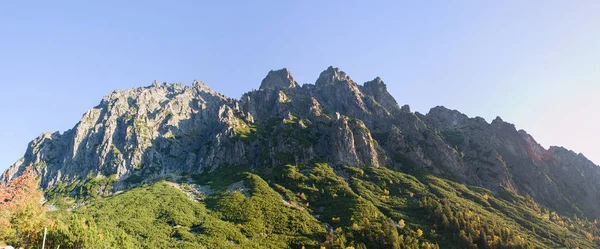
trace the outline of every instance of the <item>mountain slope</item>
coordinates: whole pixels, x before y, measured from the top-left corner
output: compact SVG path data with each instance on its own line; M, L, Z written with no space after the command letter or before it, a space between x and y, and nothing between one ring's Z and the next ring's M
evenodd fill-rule
M71 248L80 245L101 248L119 246L123 248L158 247L181 248L227 248L231 247L252 248L345 248L349 246L360 248L593 248L600 239L595 223L559 216L539 206L532 201L506 189L495 195L490 190L466 185L427 174L410 175L381 167L346 167L336 168L324 163L278 167L261 167L249 172L246 166L235 166L164 181L157 181L141 187L104 197L91 196L69 197L72 189L68 186L59 191L53 188L48 196L60 211L71 206L71 212L56 211L64 217L58 221L64 229L50 229L51 245ZM77 199L86 203L79 208L71 202ZM91 229L77 227L82 222ZM86 242L78 238L88 238Z
M435 202L420 199L424 204L418 208L432 207L435 211L438 205L462 205L463 195L478 196L459 185L484 187L486 196L514 195L513 201L523 198L542 205L532 215L543 215L542 210L553 210L564 216L594 219L600 215L600 168L584 157L560 147L542 148L531 136L498 118L490 124L481 118L470 118L460 112L440 107L433 108L425 115L411 112L408 106L399 106L379 77L360 86L338 68L330 67L321 73L315 83L299 85L287 69L271 71L261 83L260 89L246 93L238 100L228 98L211 90L200 81L188 86L177 84L165 84L114 92L104 98L99 105L88 111L74 128L63 133L46 133L31 142L25 155L2 175L2 182L18 175L29 165L41 176L41 186L51 192L83 197L133 188L158 179L180 179L182 175L201 175L241 167L243 172L280 171L294 165L301 167L315 167L316 163L323 163L348 185L342 193L352 196L348 201L387 218L405 217L392 211L398 203L389 204L373 198L362 204L364 197L373 194L375 186L381 186L377 178L366 181L350 176L347 170L359 168L364 172L383 172L399 177L395 172L442 177L457 185L448 193L461 193L454 202L448 195L429 189L423 192L438 196ZM511 217L512 212L502 213L506 203L496 201L481 206L497 210L486 216L518 224L514 229L522 229L527 218ZM397 229L384 226L385 236L392 236L386 245L398 244ZM555 239L564 235L555 235L540 244L557 246L566 241ZM285 189L300 190L298 186L273 181ZM449 208L447 216L462 212ZM420 178L423 185L431 178ZM518 205L513 211L527 207ZM371 243L366 235L365 244ZM258 177L269 178L265 173ZM382 220L379 224L390 224Z

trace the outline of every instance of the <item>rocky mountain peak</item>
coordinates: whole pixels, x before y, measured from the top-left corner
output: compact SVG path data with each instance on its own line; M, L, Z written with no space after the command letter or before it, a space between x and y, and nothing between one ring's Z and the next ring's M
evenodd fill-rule
M431 108L427 114L428 115L438 115L446 113L452 113L452 110L449 109L444 106L440 106L442 105Z
M209 92L215 92L203 82L199 80L194 80L193 84L191 85L195 88L200 91Z
M535 161L539 161L548 160L551 156L551 154L544 148L529 134L524 130L519 130L518 132L525 141L525 147L529 156Z
M401 112L406 113L411 113L411 109L409 105L407 104L404 105L400 108Z
M270 166L282 166L287 163L300 164L323 159L334 165L390 167L405 170L421 169L436 174L446 174L472 185L479 185L497 192L501 185L530 196L551 207L569 209L571 202L580 206L586 214L600 215L600 197L590 190L589 195L579 195L578 183L585 182L585 189L600 189L600 169L572 152L556 148L546 150L524 131L519 131L498 117L490 125L481 118L470 118L466 115L442 106L433 107L426 115L412 113L408 104L400 108L380 76L359 86L341 70L331 66L322 72L314 85L306 83L301 89L287 69L270 71L262 82L259 90L247 93L239 100L229 98L213 91L202 82L196 81L190 86L154 82L151 86L115 91L106 96L99 105L88 111L74 128L62 134L56 133L42 135L31 143L23 158L10 167L0 180L5 181L17 175L27 166L32 165L40 175L43 189L53 187L59 182L73 183L89 174L109 176L115 175L118 182L115 189L137 186L131 179L155 179L183 173L200 173L229 165Z
M339 69L339 68L331 66L329 66L326 70L321 73L315 84L317 87L335 83L336 82L353 82L351 78L344 72Z
M299 86L288 69L284 68L279 70L271 70L263 80L261 84L260 89L272 89L291 88L295 88Z
M497 116L492 122L491 124L493 125L497 125L505 123L503 119L499 116Z
M516 133L517 131L516 127L514 124L504 121L501 117L497 116L491 123L491 125L497 129L502 130L507 132Z
M439 122L439 125L447 127L456 126L461 126L467 123L469 119L465 114L463 114L456 110L452 110L447 108L443 106L437 106L431 109L426 115L427 118L434 121Z
M392 95L389 93L386 85L380 77L377 77L371 81L365 82L361 89L366 95L371 96L380 104L384 107L389 111L395 110L399 108L398 104Z

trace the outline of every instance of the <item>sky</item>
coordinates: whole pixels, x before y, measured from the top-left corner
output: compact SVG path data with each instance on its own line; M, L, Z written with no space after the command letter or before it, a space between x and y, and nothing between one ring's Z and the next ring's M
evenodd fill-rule
M198 78L217 91L238 99L244 92L257 89L269 70L287 67L299 83L314 83L320 72L331 65L341 68L355 81L361 83L380 76L400 104L409 104L413 111L424 113L438 105L458 110L472 117L480 116L490 122L497 116L527 131L545 147L559 145L583 154L599 165L600 111L600 1L360 1L106 1L4 1L0 3L0 123L0 172L22 157L29 142L43 132L68 130L76 124L87 110L97 105L103 97L114 90L150 85L154 80L190 84Z

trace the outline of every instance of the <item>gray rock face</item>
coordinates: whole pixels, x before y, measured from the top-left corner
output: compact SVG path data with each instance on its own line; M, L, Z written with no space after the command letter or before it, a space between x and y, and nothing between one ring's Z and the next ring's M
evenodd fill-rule
M376 77L374 80L364 83L364 86L360 88L367 96L371 96L376 102L383 106L386 110L391 111L399 109L399 105L393 97L388 91L386 86L380 77Z
M314 85L322 87L326 85L340 83L344 83L348 84L352 82L353 83L349 76L346 75L346 73L337 68L330 66L324 71L319 75L319 77Z
M224 163L236 163L241 160L240 151L244 149L228 138L242 122L241 115L237 109L237 101L215 93L203 84L196 81L191 87L180 84L165 84L114 92L105 97L99 105L85 113L79 123L71 130L64 133L45 134L31 142L24 157L8 169L2 179L7 179L19 174L26 166L31 166L42 175L42 187L46 188L51 187L59 181L69 182L89 174L109 176L113 174L122 179L133 174L146 175L150 177L158 177L173 172L200 172Z
M260 89L269 89L290 88L294 88L298 87L298 85L288 70L284 68L284 69L274 71L270 71L266 77L261 84Z
M506 123L498 116L490 125L480 118L469 118L459 112L440 107L435 107L425 117L426 122L433 128L439 131L444 140L454 149L464 154L462 160L468 167L470 172L474 172L469 183L476 183L489 189L496 190L507 188L532 197L537 201L553 209L565 212L578 213L595 217L600 215L600 200L597 194L600 186L600 168L583 156L561 148L555 147L546 150L524 131L518 131L513 124Z
M104 98L99 105L88 111L74 128L63 133L45 133L30 143L24 157L11 166L1 177L3 182L20 174L26 166L32 166L42 177L42 187L51 188L59 182L70 183L87 175L102 176L117 175L115 190L136 186L126 180L135 174L149 180L184 173L199 173L233 165L245 165L249 167L280 167L286 164L303 164L325 160L334 165L387 167L408 172L424 171L447 176L467 184L477 185L496 191L506 188L532 197L537 201L553 209L595 217L600 215L600 168L584 157L559 147L543 148L530 135L499 118L490 123L479 117L470 118L460 112L439 106L431 109L428 114L413 113L407 105L400 107L379 77L360 86L338 68L330 67L322 72L314 84L305 84L300 87L287 69L269 72L258 90L246 93L238 101L216 93L199 81L190 86L155 83L151 86L113 92Z
M369 130L361 120L354 120L336 113L336 117L334 123L331 135L331 161L337 165L362 166L380 166L380 155L377 150L378 145L373 139ZM386 161L383 157L381 160Z

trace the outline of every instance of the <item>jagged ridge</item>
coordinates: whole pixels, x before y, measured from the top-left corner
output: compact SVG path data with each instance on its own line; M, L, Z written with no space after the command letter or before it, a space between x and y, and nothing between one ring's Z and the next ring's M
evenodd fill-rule
M385 167L405 171L425 171L450 177L466 184L477 185L496 191L506 188L532 197L537 201L556 210L596 217L600 214L598 191L600 187L600 169L584 157L559 147L543 148L531 136L498 118L489 124L481 118L470 118L460 112L440 107L432 108L426 115L411 112L408 106L399 107L380 77L360 85L338 68L330 67L321 73L315 84L299 85L287 69L269 72L258 90L246 93L238 101L216 93L199 81L188 87L181 84L165 84L114 92L105 97L99 105L88 111L74 128L63 133L46 133L31 142L25 156L7 170L2 177L3 182L16 176L29 164L42 176L42 187L51 188L59 182L69 183L88 175L101 176L116 175L115 190L136 186L139 182L131 180L133 175L147 180L185 173L199 173L233 165L246 165L250 167L277 167L286 164L305 164L315 161L328 161L331 165L368 166Z

